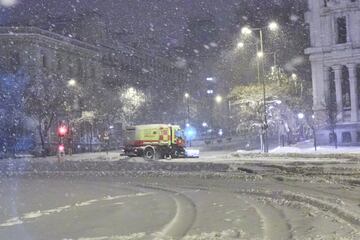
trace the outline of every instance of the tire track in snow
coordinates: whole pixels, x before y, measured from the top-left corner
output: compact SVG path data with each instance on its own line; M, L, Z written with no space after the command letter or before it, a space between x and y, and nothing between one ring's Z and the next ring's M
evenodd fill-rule
M161 230L153 234L155 239L180 239L186 235L193 225L197 214L196 206L194 202L184 194L180 192L163 188L158 187L146 186L139 186L145 189L150 189L165 193L171 197L175 203L176 207L176 211L175 215L169 223L164 226Z
M265 197L275 199L284 199L290 202L298 202L310 205L324 212L330 212L336 217L350 224L354 229L358 230L360 227L360 218L356 215L336 205L337 204L327 202L321 199L316 198L311 196L307 196L303 194L299 194L287 191L281 191L273 192L269 191L249 190L242 191L238 191L238 193L247 195L251 195Z
M273 206L268 204L262 206L261 203L257 204L250 202L242 197L239 196L239 198L252 207L257 213L261 220L262 226L260 226L263 231L263 240L286 240L293 239L293 235L292 235L290 222L285 218L284 214Z

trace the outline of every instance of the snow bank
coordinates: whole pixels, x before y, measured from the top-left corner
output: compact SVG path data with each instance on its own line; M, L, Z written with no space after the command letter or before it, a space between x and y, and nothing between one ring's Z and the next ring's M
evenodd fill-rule
M290 153L311 154L322 154L341 153L345 153L349 154L350 153L360 153L360 147L357 146L341 147L336 148L332 146L321 146L317 147L317 150L315 151L314 147L302 147L292 146L289 146L285 147L278 147L271 150L270 153L276 153L285 154Z

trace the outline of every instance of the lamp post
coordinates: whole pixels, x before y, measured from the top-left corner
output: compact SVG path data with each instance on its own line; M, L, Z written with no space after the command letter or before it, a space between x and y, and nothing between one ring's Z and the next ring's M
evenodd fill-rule
M260 61L261 59L262 71L262 75L263 95L263 120L262 129L263 145L263 149L264 153L268 153L268 147L267 130L268 126L266 108L266 87L264 75L264 66L263 62L264 52L263 35L263 31L264 27L260 28L254 28L244 27L241 29L241 33L245 35L249 35L254 31L258 31L259 33L260 47L260 52L257 44L257 53L258 65L257 69L258 73L258 80L260 80ZM275 22L270 22L268 26L266 27L271 31L275 31L279 28L277 23Z
M218 116L219 115L215 116L215 112L218 112L214 110L218 109L220 112L221 106L221 104L223 100L223 97L221 95L217 94L213 99L213 103L211 104L212 108L211 115L212 113L211 122L211 126L214 128L218 126L219 120ZM216 103L216 107L215 105Z
M189 101L190 97L189 93L185 93L184 96L186 101L187 107L187 116L186 123L189 123L190 119L190 103Z

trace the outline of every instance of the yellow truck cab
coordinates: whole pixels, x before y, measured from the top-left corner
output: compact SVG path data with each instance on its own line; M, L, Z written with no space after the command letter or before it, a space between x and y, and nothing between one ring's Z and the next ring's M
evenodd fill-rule
M185 141L183 136L183 132L179 125L155 124L150 124L146 125L138 125L134 126L126 127L125 132L125 155L130 156L142 156L147 159L161 158L165 158L170 157L175 158L180 157L185 155Z

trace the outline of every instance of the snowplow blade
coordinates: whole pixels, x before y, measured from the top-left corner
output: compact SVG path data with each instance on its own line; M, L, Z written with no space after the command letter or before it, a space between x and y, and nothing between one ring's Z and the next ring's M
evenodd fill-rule
M190 158L199 158L200 152L200 150L196 149L185 149L185 157Z

